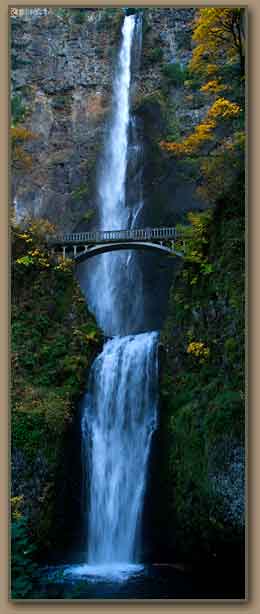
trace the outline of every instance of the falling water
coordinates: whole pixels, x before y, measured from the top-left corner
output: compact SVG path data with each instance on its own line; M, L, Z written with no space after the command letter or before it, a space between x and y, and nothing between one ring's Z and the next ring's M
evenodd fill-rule
M137 67L140 53L140 20L132 16L125 17L122 29L122 40L117 63L113 85L112 116L100 165L97 188L99 204L100 230L132 228L138 221L138 214L142 206L142 194L140 181L134 182L131 191L131 203L127 197L126 183L128 166L132 164L134 158L140 150L135 135L135 120L130 114L131 66L132 57ZM113 253L107 253L94 260L83 263L79 266L79 277L82 288L86 295L88 306L95 315L98 323L108 336L123 335L144 330L143 295L142 273L138 266L138 256L131 251ZM129 147L129 136L130 130L133 136L133 147Z
M102 352L96 359L91 370L82 419L83 463L87 468L88 482L85 489L85 501L87 509L87 532L86 559L87 567L94 573L120 566L126 569L129 564L137 563L140 556L140 531L149 452L151 439L156 423L157 377L157 346L158 332L142 332L143 312L142 276L138 264L138 258L130 251L102 255L80 268L79 276L89 304L106 335L114 337L105 344ZM138 164L139 149L135 133L135 120L130 114L131 60L139 57L141 35L140 20L132 15L125 17L122 29L122 39L114 82L113 113L103 157L98 186L100 209L100 228L107 229L128 228L134 226L142 206L140 172L136 189L131 191L126 188L129 164Z
M88 563L93 564L129 562L134 561L138 555L138 546L137 539L144 492L147 463L151 437L156 421L156 386L157 366L156 347L157 333L144 333L139 335L115 338L108 342L96 360L92 369L87 400L87 410L84 415L82 426L86 445L85 452L88 457L91 472L88 555Z

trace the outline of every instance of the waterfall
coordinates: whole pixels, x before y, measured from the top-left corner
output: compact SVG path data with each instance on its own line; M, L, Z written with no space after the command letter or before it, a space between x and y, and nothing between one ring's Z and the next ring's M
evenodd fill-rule
M84 494L87 511L87 529L86 562L90 574L98 574L102 568L107 571L119 565L125 567L138 563L140 556L140 541L142 513L151 437L156 425L157 387L157 332L144 332L142 275L138 265L138 256L128 251L105 254L79 266L79 278L89 304L105 334L114 337L105 343L102 353L95 360L90 373L82 416L83 464L88 467ZM113 112L102 159L98 182L100 217L100 229L125 229L135 225L142 207L141 171L135 172L136 182L129 181L129 169L139 167L141 147L137 140L135 117L130 115L131 73L131 61L136 65L140 59L141 39L141 20L132 14L124 18L121 43L114 80L113 95Z
M85 444L85 453L91 469L90 498L88 541L88 550L87 557L89 564L98 564L132 562L138 559L138 532L144 494L147 463L151 436L156 423L157 333L144 333L135 336L117 337L108 342L94 363L91 374L82 425Z
M125 17L122 29L122 40L116 68L113 86L112 109L112 116L101 161L97 185L99 205L100 229L107 230L132 228L138 221L137 215L142 205L142 195L140 182L136 182L131 194L131 203L127 197L126 191L127 169L136 154L138 146L135 136L132 151L129 147L129 135L130 129L133 135L135 122L130 115L131 61L133 54L132 44L134 40L140 55L140 18L136 20L135 15ZM131 251L104 254L97 259L79 265L78 271L81 287L85 293L89 308L95 315L98 323L108 336L130 334L144 329L142 273L138 266L138 256ZM102 300L100 300L100 292L102 288ZM134 59L135 67L138 62Z

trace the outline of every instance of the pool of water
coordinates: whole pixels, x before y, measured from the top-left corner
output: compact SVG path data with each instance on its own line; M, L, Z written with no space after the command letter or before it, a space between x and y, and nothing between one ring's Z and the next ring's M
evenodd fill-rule
M93 566L84 564L66 565L44 567L41 571L41 589L38 598L45 599L73 599L92 600L109 599L114 600L166 599L191 600L198 599L202 600L221 599L244 599L244 590L243 579L226 574L222 577L212 571L208 573L204 571L194 573L176 565L112 565Z

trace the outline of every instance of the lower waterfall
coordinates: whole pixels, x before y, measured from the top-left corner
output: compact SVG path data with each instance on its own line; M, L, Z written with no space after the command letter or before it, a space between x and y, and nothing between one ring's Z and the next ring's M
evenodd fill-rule
M157 333L153 332L124 337L116 337L106 343L102 352L94 362L91 372L88 393L85 398L85 406L82 422L82 433L84 448L90 474L90 499L88 503L88 531L87 560L89 564L126 563L137 562L140 549L139 532L146 478L146 473L151 437L156 424L157 380Z

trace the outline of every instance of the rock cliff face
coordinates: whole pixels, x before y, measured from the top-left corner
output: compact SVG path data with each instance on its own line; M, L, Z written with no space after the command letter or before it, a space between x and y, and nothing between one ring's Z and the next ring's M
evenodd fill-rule
M12 35L13 57L12 85L14 93L21 95L27 110L24 125L38 137L27 144L27 150L32 156L32 167L27 171L23 169L16 169L13 174L13 197L18 211L21 215L24 210L38 216L46 216L61 229L72 229L87 210L86 205L94 174L94 168L104 129L104 121L110 104L113 57L117 40L116 28L111 26L111 21L102 10L88 12L84 23L78 23L69 15L55 14L54 10L43 16L16 18L12 20Z
M104 138L106 124L112 105L112 79L115 56L119 41L123 10L119 9L60 10L30 11L11 18L12 72L12 96L18 98L25 109L22 125L36 136L25 143L24 148L31 158L30 168L14 162L12 177L12 197L18 216L29 213L37 217L46 217L60 229L70 230L96 221L96 197L95 193L96 169ZM139 69L133 84L133 102L145 148L144 178L146 210L145 221L151 223L168 223L175 220L177 211L182 212L187 208L202 206L194 196L194 184L189 184L185 187L181 178L173 169L166 165L162 173L162 156L158 156L158 139L169 130L169 123L178 123L183 131L199 119L205 111L204 105L194 109L194 101L185 100L181 86L166 85L164 72L165 66L177 61L184 68L190 57L190 35L194 9L151 8L143 10L143 47ZM167 116L161 97L162 88L166 89L167 105L170 109Z

